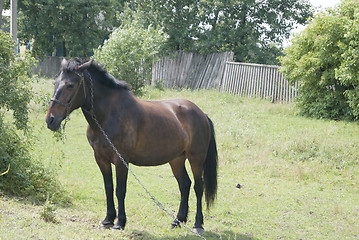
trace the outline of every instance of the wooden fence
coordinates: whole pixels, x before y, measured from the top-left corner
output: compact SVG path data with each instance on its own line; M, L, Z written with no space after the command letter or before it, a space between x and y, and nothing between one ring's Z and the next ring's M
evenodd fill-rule
M297 95L297 83L294 87L288 84L277 66L231 62L233 59L233 52L228 52L207 54L189 53L180 51L175 53L173 57L164 57L159 61L153 64L152 71L152 85L156 82L162 82L165 87L176 88L204 89L212 88L242 96L257 97L267 99L273 102L278 102L287 103L292 102ZM53 57L47 57L42 61L34 71L52 78L59 72L61 58Z
M233 58L233 52L216 53L203 55L196 53L188 53L180 51L171 57L164 57L153 65L152 72L152 83L161 82L165 87L174 88L207 89L212 88L242 96L257 97L263 98L275 102L287 103L292 102L297 95L297 83L294 87L290 85L279 71L279 66L230 62Z
M152 68L152 83L161 82L165 87L176 88L182 88L199 89L204 88L206 89L211 88L215 88L219 89L222 80L225 67L227 61L233 61L233 53L231 52L214 53L208 54L191 53L179 51L172 57L164 57L154 64Z
M37 65L35 69L34 67L34 73L39 75L48 77L49 78L53 78L58 74L60 70L60 66L62 59L63 58L57 57L52 57L48 56L41 60L38 60L38 64Z
M270 100L272 102L278 102L287 103L292 102L297 95L297 84L293 87L286 81L282 73L279 72L279 66L266 65L231 62L227 62L223 77L221 84L221 91L229 92L241 96L258 97Z

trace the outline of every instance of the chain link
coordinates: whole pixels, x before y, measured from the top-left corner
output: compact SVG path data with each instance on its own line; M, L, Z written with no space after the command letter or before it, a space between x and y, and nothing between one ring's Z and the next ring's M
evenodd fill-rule
M202 236L197 232L196 232L182 222L178 220L178 218L167 210L161 202L151 194L151 193L143 184L140 180L135 174L129 166L129 165L124 159L112 142L101 125L98 121L94 113L93 108L93 101L94 97L93 82L91 75L89 74L87 70L86 70L88 77L89 75L90 83L90 95L91 101L90 99L91 108L89 113L106 140L113 150L117 156L122 162L126 168L130 171L131 175L136 179L139 184L145 191L153 202L168 215L173 218L175 222L177 222L186 229L196 235L202 239L206 239L206 238Z

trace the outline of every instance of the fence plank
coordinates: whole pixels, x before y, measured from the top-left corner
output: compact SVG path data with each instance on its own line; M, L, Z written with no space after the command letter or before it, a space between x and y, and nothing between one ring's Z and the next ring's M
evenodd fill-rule
M227 62L223 77L222 84L226 84L229 86L221 86L221 89L237 95L253 97L258 97L271 100L273 102L289 103L294 101L297 96L297 83L292 87L285 79L282 73L279 72L279 67L277 66L254 64L231 62Z
M292 86L286 81L278 66L255 64L232 62L228 62L233 59L233 53L229 52L221 53L215 53L203 55L196 53L188 53L180 51L175 53L174 57L163 57L158 62L153 64L152 83L159 81L163 81L164 86L175 88L189 88L193 89L206 88L204 89L212 88L242 96L258 97L268 99L273 102L287 103L292 102L297 96L298 83Z
M206 54L206 55L195 53L189 53L181 51L177 51L173 57L164 57L159 60L160 64L157 63L153 64L153 77L152 82L154 83L159 81L163 81L164 86L168 87L189 88L193 89L204 88L213 88L220 89L222 88L221 84L223 80L224 69L227 61L233 60L233 53L229 52Z

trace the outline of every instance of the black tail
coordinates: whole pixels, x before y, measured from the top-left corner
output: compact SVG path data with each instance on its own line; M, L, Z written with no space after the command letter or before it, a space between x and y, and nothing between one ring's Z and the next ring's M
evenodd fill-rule
M211 132L211 136L209 145L206 159L204 165L204 174L205 192L205 196L207 207L208 210L213 204L217 194L217 167L218 157L216 143L215 138L215 134L213 124L209 117L207 117L209 121L210 125Z

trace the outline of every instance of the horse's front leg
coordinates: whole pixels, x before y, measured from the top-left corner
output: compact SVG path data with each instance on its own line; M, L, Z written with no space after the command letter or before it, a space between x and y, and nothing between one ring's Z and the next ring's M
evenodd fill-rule
M96 161L100 169L103 176L105 189L107 204L107 212L106 217L102 223L104 228L109 228L113 226L114 225L114 221L116 217L116 210L114 204L113 192L114 192L113 186L112 171L111 163L110 162L105 160L96 154L95 155Z
M118 201L118 220L116 224L115 224L113 228L116 229L123 230L125 227L126 222L125 205L125 199L127 182L128 170L125 166L120 160L116 165L116 179L117 183L116 190L116 194Z

